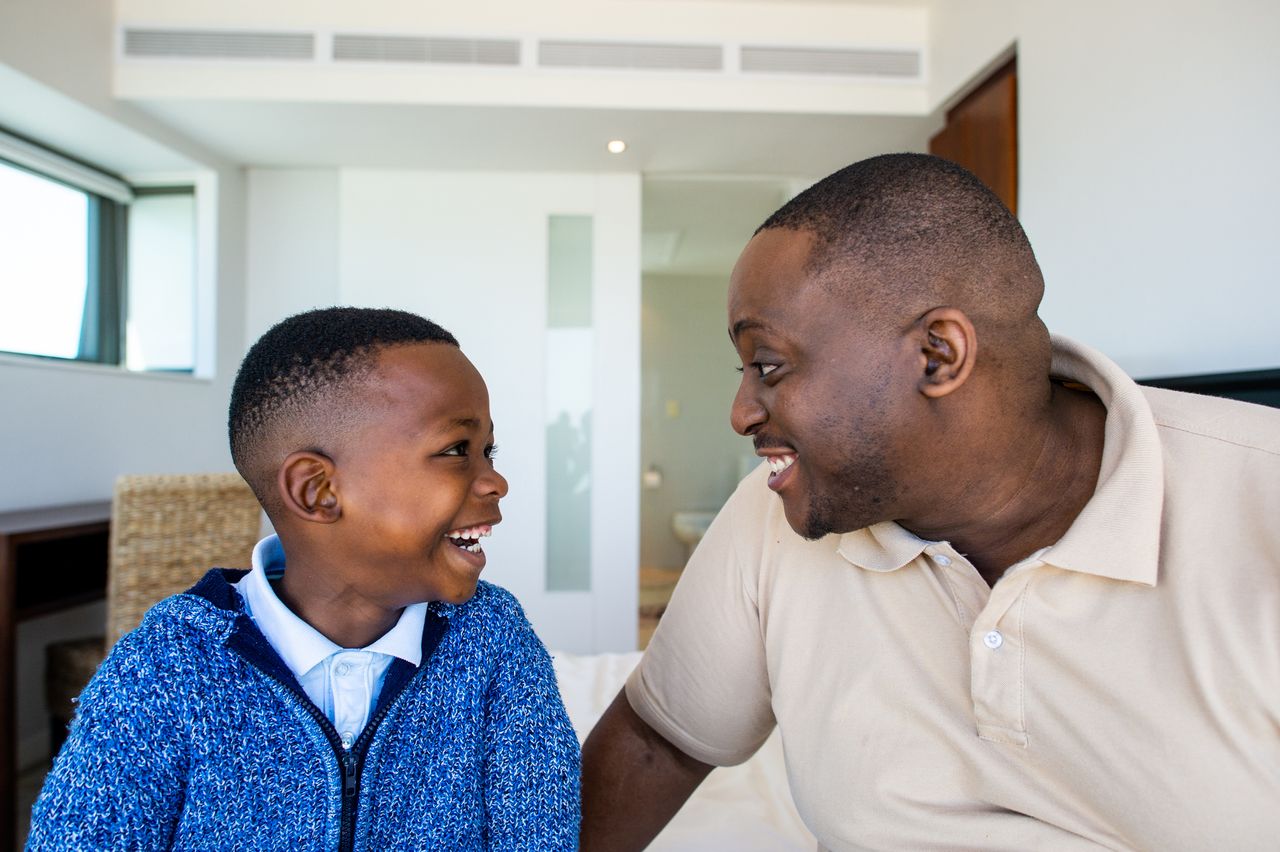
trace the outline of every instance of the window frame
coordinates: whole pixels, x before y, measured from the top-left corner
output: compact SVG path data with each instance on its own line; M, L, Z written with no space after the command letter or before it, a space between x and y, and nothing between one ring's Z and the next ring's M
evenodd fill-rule
M11 364L92 365L130 375L158 375L201 378L199 340L193 339L193 365L185 369L130 370L126 358L128 287L129 206L139 195L192 195L199 218L201 189L199 179L131 184L123 177L0 127L0 163L85 194L88 204L86 294L78 353L73 357L0 349L0 361ZM199 270L193 270L192 287L196 289L194 299L193 335L202 327ZM199 252L200 235L193 233L193 250Z

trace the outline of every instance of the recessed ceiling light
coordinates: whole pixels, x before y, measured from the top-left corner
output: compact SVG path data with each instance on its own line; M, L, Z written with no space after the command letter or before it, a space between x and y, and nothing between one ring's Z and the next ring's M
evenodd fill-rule
M617 139L607 142L607 149L610 153L617 154L623 153L627 149L627 145L625 141Z

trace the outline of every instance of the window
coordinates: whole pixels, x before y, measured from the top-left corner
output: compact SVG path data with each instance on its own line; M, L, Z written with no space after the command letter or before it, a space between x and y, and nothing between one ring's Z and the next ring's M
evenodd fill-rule
M191 186L138 187L0 130L0 351L40 357L123 365L134 370L193 371L195 359L195 195Z

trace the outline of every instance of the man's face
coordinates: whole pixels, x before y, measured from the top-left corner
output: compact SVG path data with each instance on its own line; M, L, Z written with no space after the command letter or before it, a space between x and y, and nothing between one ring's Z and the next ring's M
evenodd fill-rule
M497 503L507 492L507 481L492 466L493 432L486 387L479 373L458 348L440 342L389 347L379 354L375 372L354 396L359 424L348 433L335 457L334 483L340 498L343 549L351 555L345 575L337 579L355 593L392 608L434 599L458 604L472 597L486 558L479 542L501 518Z
M892 329L875 329L875 317L859 316L857 280L844 280L842 293L804 269L814 238L807 232L772 228L752 238L730 277L729 333L743 364L743 377L730 414L734 430L753 439L757 450L773 467L768 484L782 499L787 520L797 533L812 540L832 532L842 533L898 517L905 490L902 461L909 443L902 428L909 418L901 369L910 361L902 357L901 336ZM820 272L822 279L849 273Z

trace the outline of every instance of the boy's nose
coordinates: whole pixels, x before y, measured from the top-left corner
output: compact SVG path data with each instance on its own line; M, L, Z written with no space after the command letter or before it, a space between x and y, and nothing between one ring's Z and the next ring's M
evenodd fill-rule
M491 469L480 474L475 481L474 486L476 493L483 497L493 497L499 499L505 497L508 492L508 482L499 472Z

